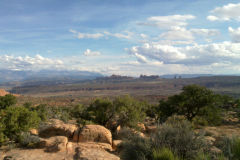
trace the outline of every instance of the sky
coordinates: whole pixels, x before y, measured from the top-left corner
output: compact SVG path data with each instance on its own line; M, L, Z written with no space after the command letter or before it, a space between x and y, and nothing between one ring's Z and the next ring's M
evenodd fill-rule
M114 74L132 76L139 76L140 74L151 75L176 74L240 74L240 0L127 0L20 0L0 0L0 69L23 70L41 70L46 69L91 71L109 75Z

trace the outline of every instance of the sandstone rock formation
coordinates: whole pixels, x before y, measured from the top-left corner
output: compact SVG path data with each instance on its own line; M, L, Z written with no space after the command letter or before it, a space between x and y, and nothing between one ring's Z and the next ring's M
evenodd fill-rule
M57 137L53 137L46 139L41 139L40 144L39 143L40 147L45 148L46 153L47 152L51 152L66 151L66 149L68 142L68 138L64 136L55 136Z
M40 130L38 135L41 137L37 149L22 149L16 148L11 150L4 153L0 150L0 155L1 159L10 160L71 160L120 160L120 158L112 153L112 135L110 131L104 127L99 125L85 125L82 129L78 129L75 125L65 123L61 121L56 119L52 119L49 123ZM38 131L34 130L31 130L31 134L36 135ZM114 143L117 148L118 144L117 141Z
M64 136L72 138L70 137L72 137L75 130L77 130L77 126L72 124L67 124L60 120L56 119L51 119L46 125L39 130L39 136L42 137L48 138L54 136Z
M87 125L80 129L74 133L73 140L75 142L96 142L107 143L111 145L112 145L112 135L110 131L104 127L99 125Z

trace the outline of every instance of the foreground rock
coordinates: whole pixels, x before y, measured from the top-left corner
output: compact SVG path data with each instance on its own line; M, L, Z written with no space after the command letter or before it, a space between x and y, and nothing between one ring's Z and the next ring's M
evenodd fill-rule
M41 139L39 146L46 149L44 150L47 152L51 152L66 151L66 149L68 142L68 138L64 136L55 136L57 137L53 137L46 139Z
M72 137L75 130L77 130L77 126L72 124L67 124L60 120L56 119L51 119L45 126L40 129L39 134L40 137L44 137L47 138L55 136L65 136L70 138Z
M112 135L110 131L104 127L99 125L87 125L82 128L83 129L78 130L74 133L73 140L75 142L97 142L106 143L112 145Z
M115 155L111 154L106 151L102 149L97 149L93 148L91 149L81 148L77 148L76 151L77 154L75 156L76 159L83 160L120 160L120 158Z
M1 159L7 159L7 158L11 160L119 160L121 159L117 156L105 150L106 148L110 149L111 148L110 144L102 143L89 142L85 143L76 143L68 142L66 151L64 152L47 152L43 149L32 149L28 150L18 149L14 149L10 151L2 154L0 150Z

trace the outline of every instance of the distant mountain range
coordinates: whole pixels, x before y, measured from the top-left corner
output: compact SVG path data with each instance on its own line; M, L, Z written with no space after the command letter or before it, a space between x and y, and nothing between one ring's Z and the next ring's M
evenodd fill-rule
M103 77L103 75L99 73L93 72L84 71L80 71L56 70L50 70L30 71L25 71L5 70L0 70L0 83L4 83L21 82L25 82L27 83L36 81L40 82L41 81L58 82L78 81L85 80L89 80L94 79L98 77Z

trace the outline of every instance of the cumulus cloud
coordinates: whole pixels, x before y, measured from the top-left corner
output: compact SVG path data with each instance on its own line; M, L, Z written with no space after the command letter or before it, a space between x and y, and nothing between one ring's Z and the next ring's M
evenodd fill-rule
M196 44L192 46L180 47L176 47L167 45L155 44L151 44L147 43L141 46L135 46L128 50L130 54L135 55L138 60L141 55L143 56L160 62L162 62L165 64L173 64L196 65L210 65L216 63L222 62L223 63L238 63L240 59L240 45L236 43L226 42L222 42L224 43L216 43L201 45Z
M240 21L240 3L234 4L230 3L221 7L217 7L213 10L210 13L212 14L208 16L207 19L211 21L215 21L219 20L220 21L224 21L235 20Z
M240 27L236 29L234 29L231 27L228 28L230 34L232 38L232 41L236 43L240 43Z
M6 55L0 56L0 64L1 68L5 68L18 70L33 69L38 69L53 68L57 68L62 66L63 65L63 61L56 59L54 59L46 58L42 56L37 54L35 57L25 56L26 57L18 56L12 56Z
M104 36L102 33L93 33L95 34L84 33L78 32L75 30L70 29L69 31L72 33L74 33L75 36L79 39L85 39L83 38L92 39L96 39L100 38Z
M167 29L172 27L181 26L185 26L189 23L186 22L189 20L195 19L195 16L191 15L171 15L167 16L157 16L149 17L147 20L147 22L142 22L137 24L141 25L156 26L160 28Z
M142 46L135 46L130 49L129 48L129 53L130 53L134 55L139 59L140 56L148 57L148 58L157 60L160 62L165 62L174 63L177 61L182 60L180 59L185 59L186 55L180 52L177 47L175 47L167 45L153 44L146 43ZM144 60L142 59L143 60L139 62L141 62Z
M83 54L86 56L97 56L101 55L101 53L97 51L91 51L90 49L86 49L86 50Z

